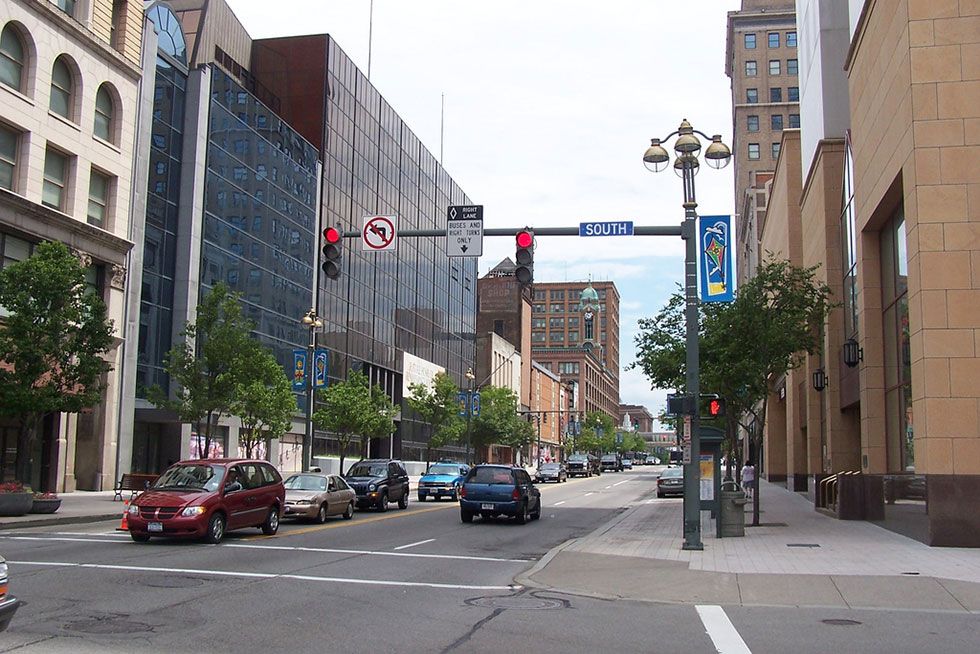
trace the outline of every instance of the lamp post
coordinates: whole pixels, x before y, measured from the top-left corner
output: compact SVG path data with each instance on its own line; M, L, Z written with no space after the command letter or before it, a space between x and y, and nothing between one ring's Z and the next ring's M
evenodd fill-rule
M661 143L676 137L674 142L675 160L672 168L683 180L683 204L685 218L682 224L682 237L686 243L685 270L686 326L686 394L693 399L689 414L691 458L684 466L684 499L683 550L702 550L700 522L700 449L698 399L700 394L699 377L697 254L697 206L694 180L700 166L698 158L701 148L700 136L711 141L704 153L705 163L716 169L724 168L731 161L731 151L722 141L720 135L709 136L695 129L685 118L678 129L663 139L654 138L643 156L644 165L652 172L659 172L667 167L671 157Z
M314 362L316 343L316 330L323 328L323 321L312 307L301 319L302 323L308 327L310 332L310 338L307 351L306 376L306 428L301 451L302 462L301 469L305 472L310 469L313 432L314 394Z
M471 453L471 422L473 410L473 397L474 391L473 384L475 379L475 375L472 368L468 368L465 374L468 384L466 408L466 462L469 466L471 463L470 451Z

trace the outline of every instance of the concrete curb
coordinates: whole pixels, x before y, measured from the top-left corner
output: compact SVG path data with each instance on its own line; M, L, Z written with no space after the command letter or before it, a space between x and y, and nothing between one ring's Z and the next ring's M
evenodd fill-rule
M34 520L11 522L0 522L0 531L23 529L56 525L61 524L79 524L99 522L110 520L121 520L122 510L108 514L68 516L45 518Z

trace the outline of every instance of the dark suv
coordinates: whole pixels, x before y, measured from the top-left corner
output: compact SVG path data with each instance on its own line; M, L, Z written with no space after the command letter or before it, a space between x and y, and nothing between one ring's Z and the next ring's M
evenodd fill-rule
M405 468L401 461L386 459L369 459L359 461L352 466L343 477L356 494L356 501L358 508L374 507L383 512L387 510L389 502L397 500L398 508L407 509L409 498L409 479Z
M598 476L601 472L598 458L591 454L585 454L577 453L569 456L567 463L568 474L570 477L581 476L591 477L594 474Z
M518 524L525 524L529 519L536 520L540 518L541 508L540 492L534 485L528 472L523 468L514 466L485 464L476 466L468 472L461 488L460 513L462 522L467 523L472 522L474 515L480 515L485 518L503 515L514 517Z

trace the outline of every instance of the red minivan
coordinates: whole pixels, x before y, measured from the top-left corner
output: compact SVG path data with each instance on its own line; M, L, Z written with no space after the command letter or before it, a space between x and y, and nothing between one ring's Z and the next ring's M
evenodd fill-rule
M264 534L272 535L277 532L285 499L285 491L282 477L272 465L265 461L246 459L183 460L171 466L144 492L133 501L128 510L128 525L133 541L144 542L155 536L185 538L200 538L211 544L218 544L228 530L259 526Z

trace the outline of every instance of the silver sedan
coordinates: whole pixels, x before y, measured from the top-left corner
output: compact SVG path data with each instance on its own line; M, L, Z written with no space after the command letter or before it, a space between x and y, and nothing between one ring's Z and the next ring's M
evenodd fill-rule
M336 475L310 472L294 474L284 481L286 492L283 518L313 519L322 524L329 516L342 515L344 519L351 519L354 513L355 493L349 486L344 479Z

